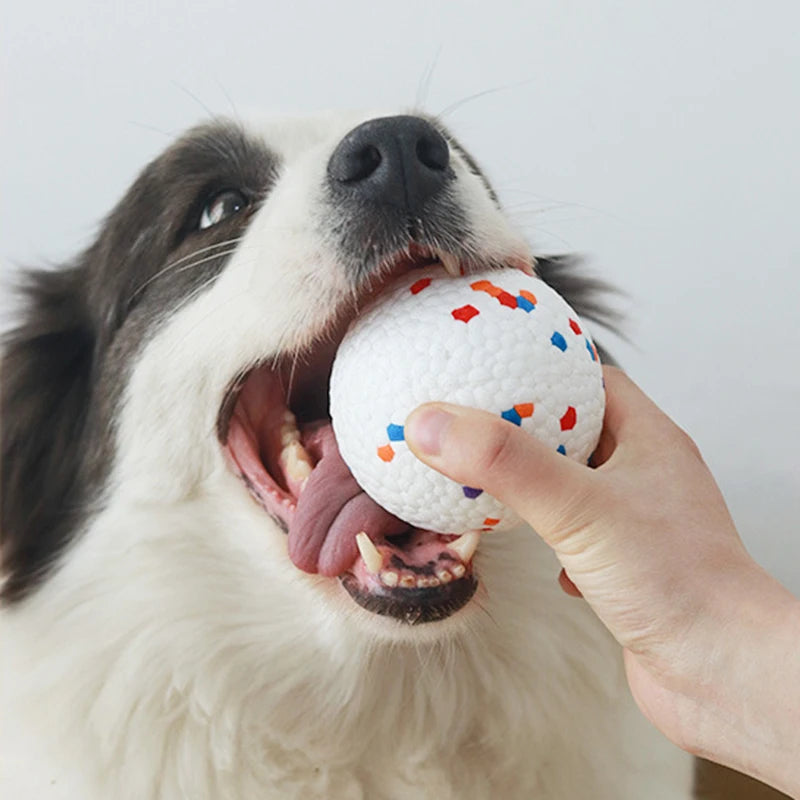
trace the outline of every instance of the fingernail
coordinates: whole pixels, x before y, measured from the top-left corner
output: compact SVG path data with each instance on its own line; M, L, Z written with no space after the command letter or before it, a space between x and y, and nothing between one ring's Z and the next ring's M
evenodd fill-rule
M405 430L406 439L411 440L418 451L430 455L438 455L441 451L442 442L445 431L454 418L452 414L437 407L416 409L409 417L406 423Z

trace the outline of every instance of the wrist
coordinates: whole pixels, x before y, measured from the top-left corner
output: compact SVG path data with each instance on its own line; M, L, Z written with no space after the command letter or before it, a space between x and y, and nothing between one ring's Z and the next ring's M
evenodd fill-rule
M800 601L753 561L715 576L715 585L702 633L707 639L702 658L696 660L683 685L686 712L682 726L686 748L694 753L751 775L795 796L800 796L800 683Z

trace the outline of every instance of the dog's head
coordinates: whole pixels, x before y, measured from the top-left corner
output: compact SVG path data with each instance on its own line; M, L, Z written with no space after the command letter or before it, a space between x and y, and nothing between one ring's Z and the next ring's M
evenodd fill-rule
M265 585L324 595L323 607L374 618L376 627L400 636L412 624L466 615L481 576L469 553L448 547L454 538L411 529L364 496L340 458L328 416L328 377L339 340L359 309L398 273L437 264L451 273L495 266L532 267L530 247L509 222L485 176L451 134L432 118L413 116L333 116L249 126L222 120L191 130L146 168L105 222L94 245L65 270L29 273L23 323L7 337L3 389L3 546L6 598L18 599L63 570L75 548L83 548L99 570L124 561L134 577L179 582L166 560L191 572L190 584L202 595L212 581L225 596L260 592ZM539 269L581 312L591 312L591 283L576 282L563 261L540 259ZM357 552L355 536L365 529L394 578L383 576Z

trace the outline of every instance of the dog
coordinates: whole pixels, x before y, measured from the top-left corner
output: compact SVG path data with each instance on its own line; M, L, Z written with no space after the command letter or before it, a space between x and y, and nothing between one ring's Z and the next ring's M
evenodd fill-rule
M444 578L419 586L385 585L365 568L354 538L364 528L381 556L414 571L413 542L447 551L452 538L410 529L363 494L341 461L328 417L327 384L336 348L352 318L396 276L423 266L461 274L494 266L533 268L586 317L605 314L600 282L582 277L570 257L539 258L509 220L477 162L437 118L413 112L404 114L327 114L312 118L244 122L217 118L190 130L144 169L83 254L61 268L25 272L18 324L4 338L2 403L3 797L91 800L306 798L393 800L400 798L538 798L542 800L683 800L691 795L692 760L650 727L629 697L618 647L584 604L559 590L557 561L538 537L526 527L489 537ZM353 497L359 513L344 510Z

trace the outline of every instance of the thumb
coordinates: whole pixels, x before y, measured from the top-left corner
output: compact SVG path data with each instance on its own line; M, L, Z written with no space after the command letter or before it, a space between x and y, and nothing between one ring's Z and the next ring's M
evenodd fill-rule
M482 489L512 508L535 529L552 547L586 514L587 503L594 489L594 471L561 455L519 427L488 412L444 403L429 403L416 408L405 421L405 438L412 452L424 463L460 483Z

